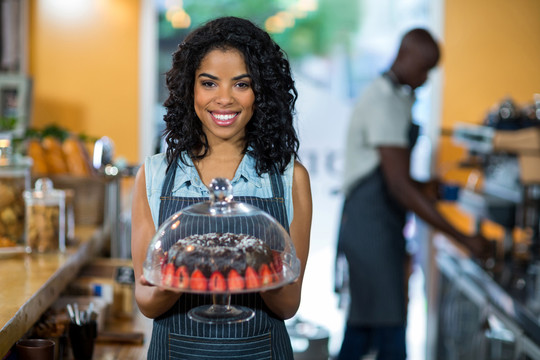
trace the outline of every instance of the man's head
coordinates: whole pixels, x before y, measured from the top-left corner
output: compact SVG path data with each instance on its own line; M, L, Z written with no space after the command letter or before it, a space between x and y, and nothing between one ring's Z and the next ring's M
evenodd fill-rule
M428 31L418 28L409 31L403 36L399 50L391 69L398 79L401 84L407 85L414 89L424 84L427 79L428 72L436 66L440 57L440 50L437 43Z

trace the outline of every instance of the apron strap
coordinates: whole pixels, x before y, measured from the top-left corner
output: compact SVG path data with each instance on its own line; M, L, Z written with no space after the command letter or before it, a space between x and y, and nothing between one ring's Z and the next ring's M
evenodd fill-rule
M282 208L282 211L277 212L282 219L278 219L278 220L289 234L289 222L285 204L285 193L284 189L283 180L276 165L274 166L274 170L269 174L272 190L273 197Z
M174 186L175 177L176 173L177 161L175 160L173 164L167 168L167 170L164 182L162 188L161 196L164 197L168 197L172 195L173 186Z
M172 196L172 191L174 186L177 164L177 160L175 160L173 164L167 168L165 179L162 188L161 199L167 198ZM164 211L163 200L162 200L160 205L159 216L159 224L162 224L167 218Z
M283 199L284 197L284 188L282 178L277 167L278 166L275 166L273 171L269 174L272 188L273 197Z

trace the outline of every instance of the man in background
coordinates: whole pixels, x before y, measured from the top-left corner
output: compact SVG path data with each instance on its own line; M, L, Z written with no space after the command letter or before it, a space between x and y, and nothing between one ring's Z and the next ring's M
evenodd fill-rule
M338 360L356 359L373 350L377 352L377 359L406 359L406 337L408 264L403 231L407 212L411 211L435 228L449 235L474 253L482 253L487 241L480 235L470 236L459 231L438 212L435 205L437 198L433 183L422 184L412 179L410 175L410 156L418 131L412 120L412 107L415 101L415 89L426 82L430 70L436 66L440 57L440 48L429 32L423 29L412 29L403 36L398 53L390 69L374 80L366 89L358 100L353 110L347 135L344 181L345 200L342 215L338 244L338 254L344 254L348 262L350 290L350 301L344 338Z

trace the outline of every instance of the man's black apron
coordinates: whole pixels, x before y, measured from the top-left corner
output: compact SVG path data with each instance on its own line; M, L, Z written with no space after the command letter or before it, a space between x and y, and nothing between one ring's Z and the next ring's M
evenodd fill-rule
M406 241L403 233L406 222L407 210L390 195L380 166L359 182L347 197L344 202L338 240L337 258L344 254L348 264L348 274L336 274L340 276L348 276L348 289L350 297L349 312L346 324L353 326L390 326L405 325L407 318L405 283L404 264L406 257ZM416 142L419 131L418 125L412 123L409 129L409 148L412 149Z
M255 310L255 316L248 321L234 324L207 324L191 320L187 314L194 307L201 305L212 304L212 296L184 293L173 307L161 316L154 320L151 343L149 347L148 358L156 360L167 359L199 360L210 359L258 360L277 359L294 359L289 336L285 327L284 321L276 317L266 306L258 293L240 294L231 296L231 303L248 307ZM283 182L280 175L276 173L270 175L272 187L273 198L262 198L247 196L234 196L235 201L242 202L256 206L273 216L289 232L289 228L284 198ZM159 219L160 226L170 216L183 208L209 199L200 197L173 197L172 193L176 171L176 166L171 166L166 176L162 190ZM209 232L204 229L199 229L200 233Z

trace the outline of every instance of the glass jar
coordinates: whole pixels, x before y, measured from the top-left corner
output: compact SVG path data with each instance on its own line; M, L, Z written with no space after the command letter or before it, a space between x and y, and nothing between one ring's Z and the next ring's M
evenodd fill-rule
M124 318L132 318L134 309L134 285L135 281L133 268L129 266L121 266L115 269L113 292L112 312L115 317Z
M25 208L23 192L30 187L30 171L32 162L31 158L20 156L11 152L11 140L8 138L0 138L0 247L23 245L24 241L25 219Z
M24 196L26 207L26 241L27 251L41 253L59 251L64 252L66 243L65 232L65 192L62 190L54 189L52 181L47 178L41 178L36 180L34 190L24 192Z

